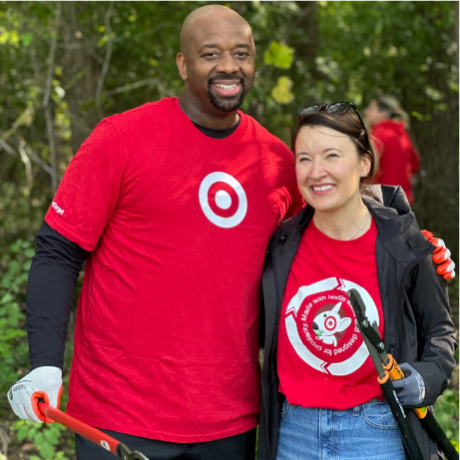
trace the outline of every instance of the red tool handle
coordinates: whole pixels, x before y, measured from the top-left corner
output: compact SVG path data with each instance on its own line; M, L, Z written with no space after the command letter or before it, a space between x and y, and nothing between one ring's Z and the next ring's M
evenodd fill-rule
M116 455L117 455L117 446L120 442L112 437L95 428L92 427L53 407L46 403L41 402L37 404L40 412L55 421L95 443Z

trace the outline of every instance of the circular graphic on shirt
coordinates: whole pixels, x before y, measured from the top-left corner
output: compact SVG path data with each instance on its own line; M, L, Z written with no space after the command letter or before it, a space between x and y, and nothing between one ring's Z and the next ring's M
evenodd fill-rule
M317 370L331 375L340 376L351 374L362 366L369 354L360 332L355 323L356 318L346 292L353 287L359 292L366 306L366 315L372 324L374 320L379 325L379 317L377 308L372 298L364 288L352 282L338 278L329 278L308 286L301 286L288 304L285 315L285 321L288 338L299 357L305 362Z
M199 193L199 201L202 209L206 217L215 225L224 228L231 228L236 226L241 223L245 216L247 211L247 200L245 192L242 186L235 178L224 172L214 172L205 177L200 186Z

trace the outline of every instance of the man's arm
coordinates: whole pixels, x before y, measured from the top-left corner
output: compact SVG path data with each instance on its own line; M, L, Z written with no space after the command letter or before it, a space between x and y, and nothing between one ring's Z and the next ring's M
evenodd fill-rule
M60 234L44 222L36 237L37 247L29 275L26 307L27 311L27 324L29 343L29 358L32 367L30 372L9 390L8 399L15 413L21 418L38 422L53 422L39 412L38 403L41 399L55 407L59 407L62 390L62 369L66 334L71 311L76 280L89 253Z
M37 248L32 263L28 282L26 307L27 311L27 327L29 342L29 358L32 370L42 366L54 366L62 369L66 334L72 306L76 281L85 261L90 253L61 235L45 222L44 222L36 237Z

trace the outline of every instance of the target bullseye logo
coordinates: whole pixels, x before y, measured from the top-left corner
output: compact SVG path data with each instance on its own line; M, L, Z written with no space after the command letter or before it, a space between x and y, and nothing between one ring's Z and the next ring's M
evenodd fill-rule
M333 316L328 316L330 317L327 317L324 323L325 324L325 328L329 331L331 331L335 329L337 325L337 321L336 320Z
M205 177L200 185L199 194L199 199L201 207L206 217L215 225L224 228L231 228L236 226L241 223L245 216L247 211L247 200L245 192L242 186L235 178L228 174L223 172L214 172Z

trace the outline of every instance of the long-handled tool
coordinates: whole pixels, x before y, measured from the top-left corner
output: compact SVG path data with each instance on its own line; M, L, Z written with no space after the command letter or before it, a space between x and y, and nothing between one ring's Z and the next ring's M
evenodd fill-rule
M347 293L354 311L360 331L378 373L378 381L381 386L385 397L391 409L400 430L403 441L412 460L424 459L406 414L399 401L391 381L404 378L404 374L391 354L387 354L376 323L370 324L366 316L366 307L358 291L351 289ZM413 409L431 438L435 441L448 460L459 460L459 455L437 422L434 416L427 407Z
M123 443L97 429L90 426L55 408L44 402L38 402L38 408L42 414L61 424L69 429L111 452L124 460L149 460L146 456L137 451L132 451Z

